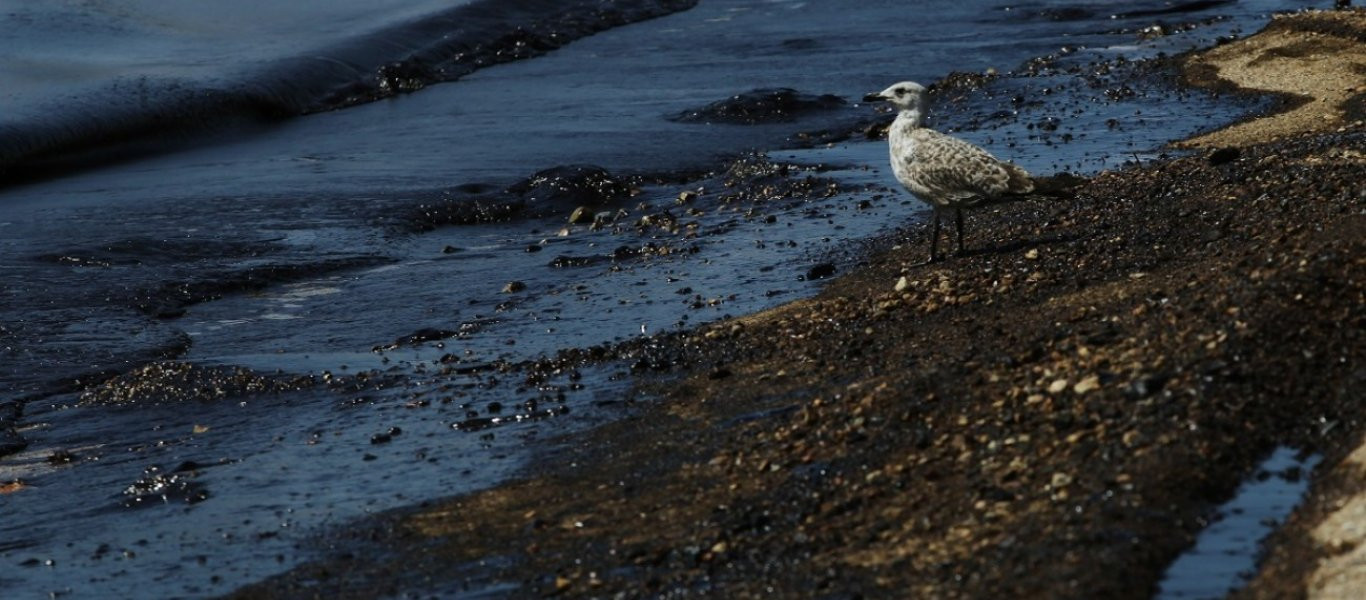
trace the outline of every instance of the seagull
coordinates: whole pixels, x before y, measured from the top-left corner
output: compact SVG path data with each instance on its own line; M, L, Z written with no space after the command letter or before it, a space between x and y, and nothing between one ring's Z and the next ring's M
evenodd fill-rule
M996 158L983 148L922 126L923 111L927 104L927 89L922 85L908 81L895 84L882 91L865 97L866 102L888 101L900 111L888 131L891 166L896 179L918 199L930 205L935 213L929 263L938 260L937 248L941 214L951 209L955 212L959 253L963 251L963 209L981 205L1034 191L1033 179L1024 169Z

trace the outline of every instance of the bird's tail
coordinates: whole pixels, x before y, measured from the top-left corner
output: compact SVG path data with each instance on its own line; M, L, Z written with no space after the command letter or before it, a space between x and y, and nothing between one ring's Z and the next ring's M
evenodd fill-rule
M1022 168L1010 163L1003 163L1007 173L1008 178L1007 183L1007 193L1012 194L1027 194L1033 192L1035 188L1035 184L1033 178Z
M1067 172L1062 172L1049 176L1030 177L1032 195L1059 198L1070 198L1075 196L1076 189L1086 183L1089 179Z

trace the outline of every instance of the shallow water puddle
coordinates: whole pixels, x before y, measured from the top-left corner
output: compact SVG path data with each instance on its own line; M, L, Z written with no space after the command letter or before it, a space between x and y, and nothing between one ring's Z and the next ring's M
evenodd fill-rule
M1241 587L1254 575L1261 542L1298 505L1308 488L1309 482L1306 476L1322 459L1317 454L1300 459L1296 451L1287 447L1278 447L1259 467L1252 478L1243 484L1233 499L1218 508L1212 523L1202 532L1194 545L1170 565L1160 585L1157 599L1190 599L1223 598L1231 591Z

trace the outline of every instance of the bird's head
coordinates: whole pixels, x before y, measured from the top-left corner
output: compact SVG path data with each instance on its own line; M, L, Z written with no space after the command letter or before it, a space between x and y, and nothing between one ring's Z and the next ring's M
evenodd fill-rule
M865 96L864 101L868 102L883 101L889 102L902 111L910 110L923 111L925 106L927 89L923 86L914 82L907 81L894 84L881 92Z

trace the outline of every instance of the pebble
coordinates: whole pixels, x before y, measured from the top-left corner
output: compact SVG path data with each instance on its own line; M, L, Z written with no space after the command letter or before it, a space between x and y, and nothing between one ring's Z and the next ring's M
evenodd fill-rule
M574 224L581 224L593 222L595 215L591 208L584 206L579 206L571 214L568 220L569 223Z
M836 267L831 263L822 263L812 267L806 272L805 277L807 281L827 278L833 276L836 271Z
M911 286L906 276L902 276L897 282L894 287L895 292L900 292L904 291Z
M1100 388L1099 376L1095 375L1091 375L1078 382L1073 388L1074 393L1079 394L1083 394Z

